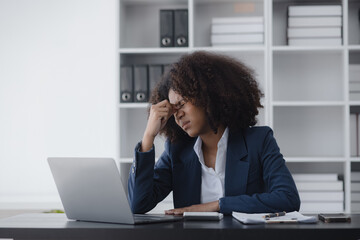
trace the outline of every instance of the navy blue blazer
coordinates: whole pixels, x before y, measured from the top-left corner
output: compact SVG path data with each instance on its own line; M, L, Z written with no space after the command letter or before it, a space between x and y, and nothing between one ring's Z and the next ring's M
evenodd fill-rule
M272 131L269 127L251 127L245 130L235 132L230 130L228 140L225 175L225 196L219 199L220 213L230 214L234 211L249 213L255 213L285 211L298 211L300 207L300 200L296 186L283 158ZM140 142L135 149L135 157L130 172L128 184L129 200L133 213L144 213L150 211L172 191L175 209L200 203L201 183L201 165L197 156L193 149L196 138L189 138L189 140L173 143L166 141L165 150L155 165L155 151L154 146L149 152L139 152Z

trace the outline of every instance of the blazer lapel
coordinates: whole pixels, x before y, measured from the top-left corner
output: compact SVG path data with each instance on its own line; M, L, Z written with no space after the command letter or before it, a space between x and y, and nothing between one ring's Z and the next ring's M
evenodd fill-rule
M247 180L248 176L249 164L247 157L246 159L247 153L247 147L244 138L243 134L240 132L234 132L230 131L228 141L226 162L225 179L225 196L232 196L244 194L246 193Z
M191 173L189 173L188 180L188 184L192 187L188 189L191 191L188 196L191 196L189 200L190 200L190 205L196 204L200 204L201 198L201 180L202 174L201 169L201 165L197 156L194 150L193 150L188 162L189 166L188 170L189 169L191 169Z
M173 178L175 188L173 193L174 195L174 204L175 208L189 206L195 204L199 204L201 199L200 197L201 193L201 165L195 152L193 149L193 144L188 144L190 145L183 148L179 156L180 161L175 161L173 164L175 165L174 169L176 169L174 174L177 176Z

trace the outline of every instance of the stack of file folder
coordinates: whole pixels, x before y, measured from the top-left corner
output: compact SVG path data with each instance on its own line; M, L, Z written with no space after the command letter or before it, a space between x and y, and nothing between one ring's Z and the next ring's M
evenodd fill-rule
M355 172L351 172L351 212L360 212L360 172L356 171L358 172L353 171Z
M325 174L321 173L317 174L307 174L292 174L298 190L300 196L301 204L300 208L300 212L307 213L316 213L320 212L324 213L333 212L343 212L344 208L344 200L343 181L338 180L338 175L335 173L329 173Z
M160 47L188 47L188 9L165 9L160 11Z
M171 65L165 64L149 65L146 64L142 65L125 65L121 66L120 73L120 102L124 103L139 102L148 102L150 93L155 87L158 82L161 78L165 70Z
M288 39L288 45L297 46L301 45L310 46L308 45L319 46L329 45L333 46L342 44L342 7L339 5L306 5L302 6L289 6L288 11L288 29L287 33Z
M360 64L350 64L349 67L349 92L350 100L360 100Z
M350 109L350 156L353 157L360 157L360 107L358 106L351 106Z
M257 16L255 17L244 17L222 18L213 18L211 28L211 42L212 46L236 45L251 44L264 44L264 24L263 17Z

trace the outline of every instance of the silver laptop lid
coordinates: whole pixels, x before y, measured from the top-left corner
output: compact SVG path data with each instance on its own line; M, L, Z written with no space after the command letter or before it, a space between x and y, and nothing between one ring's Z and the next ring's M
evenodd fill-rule
M119 172L114 160L110 158L48 158L48 162L56 184L66 215L69 219L89 221L109 222L118 223L134 224L134 219L128 201L127 197L122 185Z

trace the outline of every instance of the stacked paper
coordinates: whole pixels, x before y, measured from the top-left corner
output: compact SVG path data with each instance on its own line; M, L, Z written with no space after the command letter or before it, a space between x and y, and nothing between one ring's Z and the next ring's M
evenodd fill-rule
M288 13L288 29L287 33L288 37L288 45L305 45L309 46L340 45L342 44L342 7L339 5L305 5L303 6L289 6Z
M330 212L343 212L344 208L344 200L343 181L338 180L338 175L335 173L330 173L324 174L320 173L318 174L293 174L293 177L300 195L301 204L300 208L300 212L307 213L316 213L321 212L325 213Z
M360 64L350 64L349 67L349 90L350 100L360 100Z
M213 18L211 28L211 42L212 46L234 45L251 44L264 44L264 28L263 17L234 17L232 18Z
M232 216L239 221L244 224L255 224L276 223L316 223L318 219L314 216L305 216L298 212L295 211L293 212L286 213L284 216L275 217L267 219L263 217L269 213L266 213L250 214L237 212L232 212Z
M360 212L360 172L351 172L351 212Z

